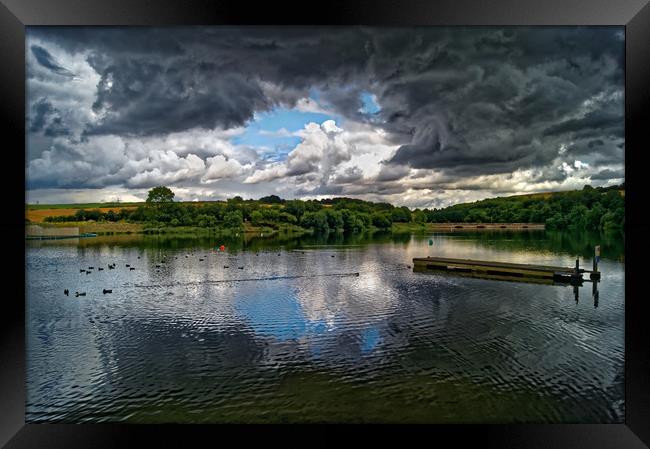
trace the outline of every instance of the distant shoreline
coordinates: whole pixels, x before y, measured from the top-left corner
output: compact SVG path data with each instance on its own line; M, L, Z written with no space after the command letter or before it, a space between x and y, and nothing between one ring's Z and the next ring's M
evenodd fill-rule
M259 234L269 236L279 233L311 233L310 230L296 227L273 229L265 227L255 227L246 222L242 231L213 228L189 227L172 227L148 228L142 224L114 222L70 222L68 223L32 223L26 225L26 236L31 237L27 230L31 226L41 227L47 230L46 235L51 236L59 235L56 230L61 229L61 236L69 235L68 229L75 228L75 234L92 233L99 235L147 234L187 235L191 234L200 235L223 234ZM542 223L394 223L389 232L398 233L420 233L450 231L515 230L521 231L536 230L544 230L546 226Z

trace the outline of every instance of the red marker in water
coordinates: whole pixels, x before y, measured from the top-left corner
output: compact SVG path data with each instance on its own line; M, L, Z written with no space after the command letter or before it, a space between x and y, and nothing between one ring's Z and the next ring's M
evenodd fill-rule
M222 245L219 247L220 251L224 251L225 250L225 246L223 245Z

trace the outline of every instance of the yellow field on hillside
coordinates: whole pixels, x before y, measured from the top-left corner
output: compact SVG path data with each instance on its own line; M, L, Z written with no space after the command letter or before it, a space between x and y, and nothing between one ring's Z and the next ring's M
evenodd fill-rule
M45 218L49 216L68 216L73 215L80 209L65 209L57 208L55 209L46 209L26 210L26 218L35 223L40 223L44 222ZM98 210L104 213L112 210L116 213L123 209L135 209L135 207L113 207L111 208L99 208Z

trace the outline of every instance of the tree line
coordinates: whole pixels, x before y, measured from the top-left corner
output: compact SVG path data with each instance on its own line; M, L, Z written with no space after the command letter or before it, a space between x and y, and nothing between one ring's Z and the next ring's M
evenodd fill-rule
M372 229L387 230L395 223L477 223L499 223L512 222L545 223L548 229L583 229L605 231L625 229L624 198L618 190L625 190L623 185L609 188L594 188L586 185L583 190L545 194L495 198L438 209L410 209L389 204L342 197L319 200L285 200L273 194L256 200L245 200L238 196L222 202L209 202L196 204L173 202L174 194L169 188L162 186L150 190L147 201L135 208L104 212L96 209L80 209L72 216L46 217L47 222L98 221L143 223L153 227L176 226L229 229L242 229L245 222L255 226L280 227L298 227L318 232L339 231L357 233Z
M623 185L604 188L594 188L587 185L581 190L488 199L471 203L467 203L451 206L440 210L424 211L427 222L465 222L498 223L502 222L525 223L544 223L547 229L565 229L605 231L623 230L625 225L625 212L624 189Z

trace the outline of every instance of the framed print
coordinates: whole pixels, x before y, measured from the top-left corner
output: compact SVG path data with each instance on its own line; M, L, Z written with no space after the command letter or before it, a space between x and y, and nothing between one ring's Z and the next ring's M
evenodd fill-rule
M647 249L644 183L648 79L647 49L650 8L644 1L611 4L475 2L350 2L308 9L316 5L160 2L2 2L2 117L10 160L3 181L10 205L3 226L8 238L6 311L3 315L1 392L7 413L2 414L0 441L8 447L110 447L230 436L275 436L324 434L336 441L341 431L400 441L408 434L488 447L647 447L650 437L646 305L642 278Z

